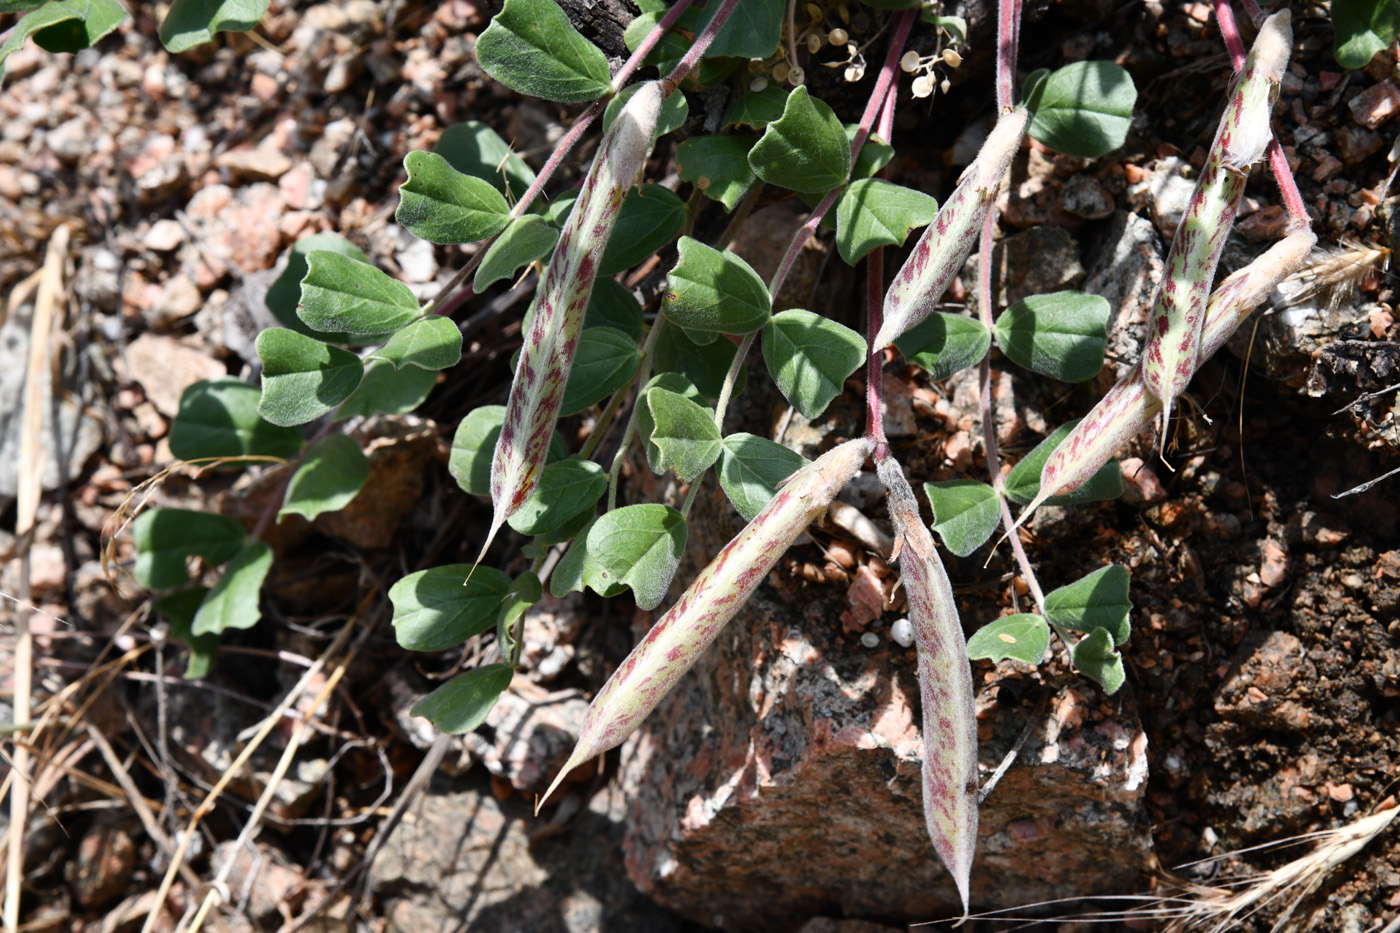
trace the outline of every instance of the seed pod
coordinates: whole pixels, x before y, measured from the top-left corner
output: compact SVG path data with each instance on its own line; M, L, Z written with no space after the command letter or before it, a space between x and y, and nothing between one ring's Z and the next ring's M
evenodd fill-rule
M546 458L548 446L558 415L597 270L627 191L639 180L648 155L662 100L660 82L651 82L633 95L604 136L572 212L559 237L552 258L541 279L530 327L526 334L507 403L503 424L492 462L490 489L494 510L491 529L481 551L482 556L501 526L533 493Z
M1250 164L1262 157L1272 133L1269 121L1272 104L1276 100L1291 46L1290 14L1285 10L1267 18L1237 79L1200 178L1172 242L1165 274L1149 320L1142 369L1145 387L1164 403L1163 443L1172 401L1185 389L1201 358L1201 332L1216 267L1245 189Z
M1021 108L1002 115L973 162L963 173L957 186L925 231L886 293L883 306L884 322L872 345L872 349L882 349L930 315L955 276L960 271L978 238L987 213L996 196L1012 159L1019 150L1029 119L1029 112Z
M935 849L957 885L966 913L971 866L975 853L978 827L977 734L972 677L964 638L949 578L936 552L932 535L920 516L914 494L893 455L877 461L877 473L888 491L888 509L897 539L899 564L918 653L918 675L923 713L923 801L927 829Z
M1018 525L1045 499L1072 491L1090 478L1127 442L1149 428L1162 407L1162 402L1145 387L1141 363L1115 385L1048 458L1042 472L1040 490L1021 515ZM1309 230L1295 232L1219 284L1209 302L1202 334L1202 363L1220 349L1255 307L1262 303L1276 286L1295 270L1313 247L1317 237Z
M540 802L545 801L570 770L620 744L631 735L741 607L793 541L859 471L874 443L863 437L838 446L793 475L758 514L693 581L673 607L653 627L601 689L587 711L576 748Z

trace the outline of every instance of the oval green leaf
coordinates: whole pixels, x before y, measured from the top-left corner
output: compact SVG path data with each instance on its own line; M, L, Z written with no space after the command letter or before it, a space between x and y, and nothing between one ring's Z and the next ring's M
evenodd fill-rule
M675 193L660 185L646 184L627 193L599 266L599 275L612 276L641 262L673 240L682 230L685 220L685 204Z
M960 557L968 557L986 542L995 530L1001 517L999 496L991 486L974 480L958 479L951 481L925 484L924 488L933 508L935 521L933 528L949 551Z
M263 364L261 397L258 407L259 414L274 425L291 426L307 423L331 411L354 392L363 375L363 363L354 353L325 344L285 328L271 328L259 334L255 344L258 355Z
M412 366L397 371L389 362L375 361L365 367L364 375L355 391L342 403L335 416L337 421L356 416L368 416L379 413L402 414L416 409L429 395L437 380L437 373Z
M340 331L361 335L386 335L395 332L419 316L418 303L409 287L373 266L347 257L337 252L313 249L306 254L308 269L301 283L301 297L297 312L302 321L312 328L325 331Z
M682 237L679 244L679 260L667 277L667 289L663 297L662 308L668 321L688 330L733 334L749 334L762 328L770 318L772 304L767 288L756 272L742 259L733 253L716 250L690 237Z
M261 394L257 388L231 376L219 379L199 381L186 388L181 397L178 411L170 426L169 443L172 456L187 461L247 455L269 456L285 459L293 456L303 447L303 437L298 429L274 425L258 414Z
M718 398L736 352L736 346L727 339L717 339L703 345L696 343L688 337L682 328L667 324L658 339L654 351L657 370L677 372L691 382L705 398ZM746 386L747 368L741 367L732 394L737 397Z
M789 93L781 119L768 124L762 137L749 153L748 160L755 174L766 183L804 193L823 194L845 183L851 168L851 153L842 123L825 103L811 97L805 87L797 87Z
M198 45L212 41L215 34L221 31L249 31L260 22L268 7L268 0L174 0L159 27L159 38L169 52L178 53Z
M476 56L482 67L492 78L522 94L563 102L580 102L594 99L611 90L611 76L605 54L580 34L554 0L506 0L503 8L476 41Z
M453 563L414 573L401 579L390 588L389 596L393 609L393 624L397 641L405 650L438 651L455 647L474 635L490 630L495 624L498 612L512 585L510 577L493 568Z
M1099 683L1109 695L1115 693L1125 681L1125 672L1121 656L1114 646L1112 635L1105 629L1096 629L1070 648L1073 665L1083 673Z
M1133 605L1129 597L1130 577L1127 569L1118 565L1108 565L1069 585L1057 589L1046 595L1044 604L1047 617L1055 625L1083 632L1091 632L1098 628L1109 632L1115 646L1124 644L1130 636L1129 614Z
M712 412L681 394L657 386L648 390L645 399L653 424L649 442L659 451L657 467L661 471L672 469L683 482L691 482L704 472L718 458L721 448L721 437Z
M722 203L726 211L732 211L753 185L755 177L746 157L756 141L749 138L733 136L700 136L686 140L677 147L676 155L679 177L694 186L708 197Z
M399 188L400 202L395 213L396 220L417 237L438 244L464 244L479 241L502 230L510 220L510 209L501 193L488 181L458 172L439 154L418 150L406 154L403 164L408 178Z
M1000 618L982 627L967 640L967 653L969 658L997 661L1011 659L1034 665L1039 663L1044 656L1049 640L1049 628L1043 618L1033 614L1018 614Z
M196 636L220 633L229 629L249 629L260 620L259 596L262 584L272 564L273 554L269 546L261 540L254 539L247 542L228 563L219 579L204 598L191 624L191 633Z
M148 589L167 589L182 585L190 580L185 561L190 557L198 555L213 567L231 559L244 545L246 533L242 525L234 518L207 512L167 508L153 508L143 512L132 522L132 535L137 551L133 574L137 582Z
M837 224L837 245L843 259L852 266L875 247L903 244L911 230L925 226L937 215L938 203L932 196L882 179L870 178L854 181L841 196L836 206Z
M1107 340L1106 327L1110 306L1104 298L1076 291L1062 291L1031 296L1013 304L1002 313L995 325L996 339L1003 352L1016 363L1039 374L1068 382L1083 382L1096 376L1102 367Z
M499 698L511 684L514 669L509 664L496 663L475 668L454 677L417 702L410 710L410 715L427 719L442 733L453 735L471 732L483 724Z
M517 200L536 179L536 174L491 127L484 123L474 120L447 126L433 150L459 172L488 181L504 195Z
M1041 475L1045 464L1057 446L1065 440L1079 420L1079 418L1058 428L1049 435L1015 466L1006 476L1004 488L1008 497L1021 504L1029 503L1039 491ZM1115 458L1106 464L1077 489L1069 493L1047 499L1045 504L1064 505L1116 499L1123 491L1122 478L1118 462Z
M852 329L806 310L795 309L782 312L774 316L762 335L762 352L768 371L787 400L808 419L816 419L843 389L845 380L867 361L866 341Z
M507 519L511 527L522 534L531 535L544 534L558 529L585 512L589 512L607 489L607 473L596 463L587 460L567 459L546 465L541 472L535 492Z
M301 299L301 283L308 270L306 255L313 250L331 251L372 266L368 256L348 240L333 234L315 234L298 240L288 251L282 270L267 292L264 300L268 309L282 326L324 342L360 345L378 342L375 335L362 335L339 332L319 331L307 325L298 315L297 309Z
M324 512L333 512L345 507L358 495L369 477L369 462L359 444L345 434L332 434L312 446L289 483L282 506L278 513L278 521L289 514L299 514L311 521Z
M776 494L779 484L810 462L794 451L765 438L739 431L723 438L718 474L722 488L741 516L751 522Z
M569 374L560 408L560 416L576 414L606 398L631 380L640 365L641 353L632 337L621 331L608 327L593 327L582 330L572 368Z
M663 599L680 560L686 537L685 518L676 510L660 504L640 504L617 509L602 516L591 525L583 542L586 550L583 579L586 585L606 597L619 583L631 588L638 607L644 610L654 609ZM570 550L582 543L577 538Z
M906 359L925 370L933 381L944 379L963 369L979 363L990 347L991 335L987 328L974 318L943 312L935 312L895 340L895 345Z
M368 355L367 359L385 361L399 369L409 366L435 371L447 369L461 360L462 336L457 324L448 317L431 315L411 323L394 333L386 345Z
M585 330L595 327L609 327L625 333L635 341L640 341L644 332L644 318L641 305L628 289L614 279L605 277L597 280L590 295L583 326Z
M1330 11L1335 34L1335 58L1344 68L1355 69L1364 68L1376 54L1390 45L1400 33L1400 3L1395 0L1332 0Z
M526 214L513 220L487 250L473 280L473 289L479 294L495 282L514 278L520 268L549 254L557 241L559 232L542 217L534 214Z
M1137 93L1131 77L1125 69L1108 61L1083 61L1064 66L1050 74L1032 102L1034 110L1029 132L1032 137L1057 152L1083 158L1097 158L1121 146L1131 125Z

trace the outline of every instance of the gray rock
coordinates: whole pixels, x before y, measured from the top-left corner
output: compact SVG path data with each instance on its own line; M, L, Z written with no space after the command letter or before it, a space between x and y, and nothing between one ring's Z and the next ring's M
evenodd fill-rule
M1146 183L1152 219L1162 237L1169 242L1173 238L1188 205L1196 184L1190 165L1183 159L1173 156L1157 161L1154 173Z
M624 803L614 788L600 792L563 833L534 818L529 803L520 798L497 800L479 773L468 780L435 779L410 811L415 818L398 826L369 871L369 889L379 898L388 933L418 933L423 930L466 929L488 933L590 933L597 931L644 930L653 933L682 933L697 929L671 915L639 893L627 879L619 844Z
M1113 196L1100 180L1089 174L1081 173L1070 177L1065 183L1060 194L1060 202L1063 209L1067 212L1086 219L1096 220L1106 218L1112 215L1115 206Z
M1140 359L1152 305L1165 271L1165 249L1153 225L1139 214L1117 210L1091 251L1092 258L1083 288L1088 293L1101 296L1109 302L1110 314L1107 329L1109 342L1106 355L1121 377Z
M1271 379L1283 381L1296 387L1305 385L1313 371L1315 361L1325 346L1368 327L1369 307L1348 302L1329 302L1308 296L1306 284L1295 280L1283 282L1271 297L1270 306L1257 312L1257 325L1247 321L1228 342L1231 352L1241 359L1249 359L1251 365Z
M1005 307L1028 296L1075 287L1086 275L1080 260L1078 243L1070 232L1058 226L1043 225L1031 228L997 242L993 248L994 276L997 307ZM962 279L968 286L968 307L976 308L977 273L980 256L969 257Z
M60 396L55 405L50 370L43 373L42 424L41 435L44 453L44 464L41 482L43 490L55 490L79 475L85 463L104 442L103 425L92 412L91 404L95 398L93 381L80 379L71 354L65 354L61 377ZM0 503L8 503L17 493L20 448L30 336L29 332L31 311L27 309L10 317L0 331Z

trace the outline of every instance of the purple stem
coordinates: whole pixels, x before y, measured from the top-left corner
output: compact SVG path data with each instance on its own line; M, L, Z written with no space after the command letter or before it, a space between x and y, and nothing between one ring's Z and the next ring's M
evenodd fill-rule
M1268 158L1290 218L1290 231L1311 228L1311 221L1284 152L1276 137L1269 142ZM1235 72L1240 72L1246 62L1246 50L1229 0L1213 0L1217 20ZM1245 8L1255 23L1262 21L1263 13L1252 0L1245 0Z
M882 402L882 381L883 349L869 349L867 370L867 436L876 442L876 459L882 459L888 448L883 425ZM873 347L873 342L883 323L883 295L885 287L884 278L883 247L874 247L867 257L867 333L868 347ZM891 142L898 78L889 85L881 112L878 133L887 142ZM888 173L883 168L877 175L883 179Z
M708 49L716 36L738 4L739 0L724 0L709 22L672 72L664 79L662 88L664 97L669 97L697 64Z
M1014 91L1015 65L1017 59L1022 0L1000 0L998 7L997 72L996 84L998 109L1005 113L1014 103Z
M620 90L627 80L656 45L662 37L691 5L694 0L678 0L667 12L628 59L613 80L613 90Z

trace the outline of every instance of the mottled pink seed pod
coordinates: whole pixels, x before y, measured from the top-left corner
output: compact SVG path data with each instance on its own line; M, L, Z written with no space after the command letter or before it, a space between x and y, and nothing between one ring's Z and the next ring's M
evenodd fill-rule
M932 313L952 280L962 268L978 239L983 224L1013 158L1019 150L1029 119L1029 112L1022 108L1002 115L973 162L964 172L957 187L941 207L932 223L927 227L886 293L883 308L884 320L871 348L881 350Z
M1197 185L1176 232L1167 260L1167 268L1149 320L1142 369L1144 384L1164 404L1163 441L1173 399L1185 390L1201 359L1201 333L1208 298L1218 262L1242 198L1250 166L1263 156L1271 135L1270 115L1291 50L1290 14L1285 10L1267 18L1236 81Z
M530 327L526 334L507 403L503 425L492 463L490 490L494 508L491 529L481 550L482 556L504 522L535 490L562 401L597 271L627 191L639 181L648 155L662 100L659 82L651 82L635 93L604 136L573 209L559 237L550 262L541 279Z
M1047 498L1073 491L1090 478L1120 449L1150 426L1162 408L1162 401L1145 388L1141 363L1119 381L1053 452L1043 468L1039 493L1022 513L1021 521ZM1316 242L1315 234L1305 229L1282 239L1248 266L1231 275L1217 287L1208 304L1202 336L1202 363L1220 349L1245 319L1283 279L1296 270Z
M978 822L977 733L972 676L965 641L949 578L936 552L932 535L922 520L914 494L893 455L877 461L877 473L887 489L889 513L899 545L898 560L917 649L919 682L923 717L923 800L926 826L933 845L958 887L965 913L968 908L970 874L976 847Z
M630 736L742 606L794 540L858 472L875 445L863 437L838 446L793 475L760 512L693 581L673 607L653 627L601 689L588 709L576 748L544 796L543 803L571 769L621 744Z

